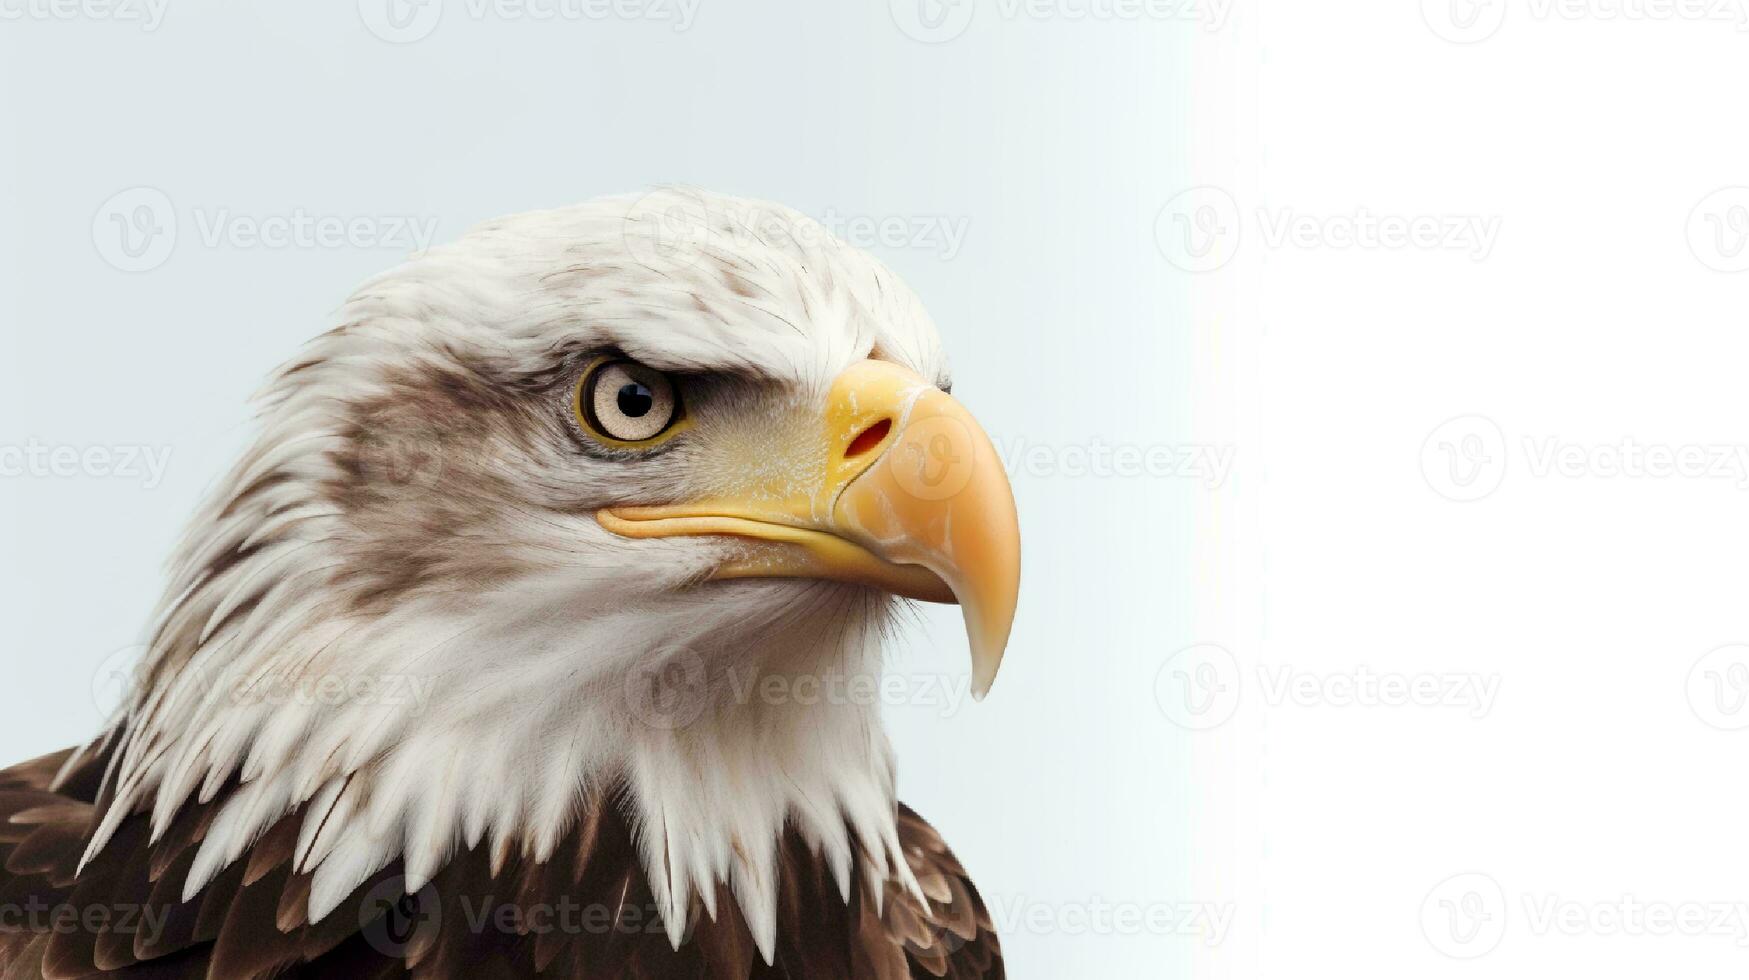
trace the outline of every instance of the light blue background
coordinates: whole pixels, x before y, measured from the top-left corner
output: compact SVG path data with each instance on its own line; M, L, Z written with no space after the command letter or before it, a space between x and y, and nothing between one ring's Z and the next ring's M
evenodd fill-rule
M690 31L661 22L472 20L454 3L428 39L398 46L371 35L354 4L170 2L159 30L86 19L0 21L0 76L8 93L0 135L0 445L150 445L174 452L161 487L121 478L0 478L0 756L15 761L84 740L101 722L92 674L141 637L167 555L198 498L249 439L247 399L267 373L318 331L354 284L399 260L395 249L206 247L195 214L436 217L440 241L496 215L675 181L782 201L812 214L968 222L964 248L950 257L931 247L873 248L922 294L945 333L960 394L1005 446L1165 445L1185 441L1192 344L1176 278L1152 242L1155 213L1180 186L1189 72L1181 56L1186 24L1005 20L984 6L962 36L933 45L906 36L885 3L704 2ZM1201 490L1188 480L1016 475L1027 550L1025 599L1004 674L988 702L954 713L928 703L891 710L905 798L941 829L994 905L1022 909L1179 902L1189 860L1182 736L1157 711L1150 684L1163 654L1198 639L1184 631L1189 526ZM1178 975L1195 940L1165 935L1112 936L1022 925L1004 935L1013 977ZM155 186L174 202L180 226L175 253L157 270L125 274L106 264L93 240L93 217L114 193ZM898 665L962 675L964 649L955 609L927 609Z

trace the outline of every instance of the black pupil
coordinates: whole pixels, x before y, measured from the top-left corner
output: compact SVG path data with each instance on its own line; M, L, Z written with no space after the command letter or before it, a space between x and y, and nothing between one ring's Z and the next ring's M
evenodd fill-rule
M634 381L621 386L617 393L617 406L622 414L630 418L642 418L650 412L654 404L654 395L649 387Z

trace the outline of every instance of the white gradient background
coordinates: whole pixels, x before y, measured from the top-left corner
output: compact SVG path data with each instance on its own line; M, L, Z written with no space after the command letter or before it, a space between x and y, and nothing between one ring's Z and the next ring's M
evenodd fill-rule
M1732 447L1749 442L1745 276L1716 271L1686 241L1692 210L1717 189L1749 183L1748 36L1732 21L1602 15L1618 6L1471 1L1342 5L1236 0L1220 23L1106 0L1048 2L702 2L686 31L669 21L473 18L454 0L427 38L393 45L367 31L359 5L169 1L158 30L0 0L0 336L0 446L154 446L174 452L165 479L0 477L0 757L19 760L85 739L102 720L93 678L140 637L166 555L197 500L249 437L246 398L395 248L207 247L201 217L406 215L436 223L440 240L496 215L675 181L783 201L810 213L965 227L957 253L927 243L873 248L923 294L946 335L960 394L1005 446L1046 447L1046 471L1015 474L1028 552L1024 603L1004 674L987 703L963 708L928 694L889 712L906 798L944 831L997 911L1013 977L1298 977L1314 970L1366 977L1740 975L1749 961L1749 932L1638 934L1607 915L1624 898L1673 911L1749 901L1749 839L1742 833L1749 734L1706 724L1687 681L1706 651L1746 639L1745 488L1737 479L1534 473L1528 444ZM1483 258L1448 249L1270 242L1263 225L1283 215L1338 216L1497 218L1500 234ZM1338 684L1360 673L1499 681L1492 708L1281 701L1258 684L1259 666ZM142 185L167 194L181 224L174 251L158 269L126 274L106 263L92 223L113 194ZM1227 481L1061 473L1091 446L1207 447L1236 455ZM1206 185L1235 202L1221 267L1196 273L1175 265L1173 198ZM956 611L929 609L895 663L908 678L964 673ZM1177 713L1173 652L1204 642L1232 651L1213 714ZM1422 446L1448 418L1483 415L1503 440L1456 459ZM1441 495L1440 466L1502 461L1499 489L1468 504ZM1221 940L1148 925L1199 908L1232 918ZM1440 900L1480 911L1476 940L1456 942ZM1479 17L1473 43L1453 43L1450 12ZM1570 931L1539 922L1545 907L1577 909ZM1732 219L1749 191L1699 215ZM940 33L916 30L918 9L945 17ZM1434 886L1474 871L1455 894Z

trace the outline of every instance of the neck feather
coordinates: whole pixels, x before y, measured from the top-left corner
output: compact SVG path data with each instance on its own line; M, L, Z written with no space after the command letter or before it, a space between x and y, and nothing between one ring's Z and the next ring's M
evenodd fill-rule
M892 753L872 697L880 670L879 631L888 607L872 596L824 583L805 587L789 602L772 603L773 583L728 584L697 600L581 618L563 613L574 597L555 593L548 609L531 590L417 604L365 623L321 619L322 604L283 602L312 614L295 628L252 632L278 639L272 651L237 643L241 622L215 629L174 671L148 662L143 686L103 744L114 751L104 812L85 859L97 856L124 818L150 811L154 836L163 835L188 804L221 800L183 888L192 898L289 813L303 814L295 869L314 875L308 915L321 921L361 884L396 860L405 865L410 890L424 887L461 848L490 847L496 860L547 862L582 813L607 801L624 809L670 939L678 946L695 902L714 916L719 883L732 893L763 952L770 953L776 930L779 845L787 831L799 833L848 898L855 866L876 882L893 878L916 891L898 842ZM701 610L724 610L701 631Z

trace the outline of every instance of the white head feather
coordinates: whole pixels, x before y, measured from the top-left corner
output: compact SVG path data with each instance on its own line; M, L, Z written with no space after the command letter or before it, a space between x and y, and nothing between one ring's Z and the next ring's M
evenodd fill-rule
M318 921L370 876L401 857L416 889L462 846L548 858L587 796L623 786L654 892L677 945L692 901L714 902L716 882L729 882L768 961L776 928L776 845L787 821L817 845L847 893L853 861L912 885L895 836L892 756L873 704L768 702L755 687L762 674L874 675L893 600L867 590L815 581L762 580L688 588L737 545L709 537L638 542L605 533L593 516L597 507L697 497L820 403L836 374L871 352L945 384L946 368L935 329L914 294L880 264L789 208L674 189L494 221L365 284L340 311L339 324L279 375L264 395L261 436L193 522L137 686L114 730L113 800L86 857L96 855L127 814L149 809L158 835L181 807L230 787L184 886L193 896L287 812L308 807L297 863L315 874L310 913ZM567 390L585 357L609 349L659 369L718 376L704 412L724 445L632 461L591 449L568 430Z

